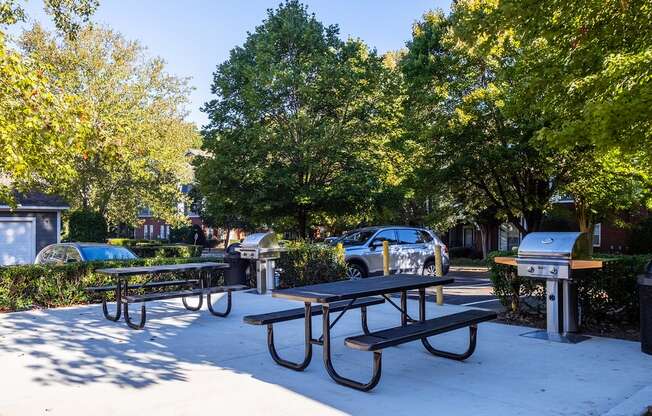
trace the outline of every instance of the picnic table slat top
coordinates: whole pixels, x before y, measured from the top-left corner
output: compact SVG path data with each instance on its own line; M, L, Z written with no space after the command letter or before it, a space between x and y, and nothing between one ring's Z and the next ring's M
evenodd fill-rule
M397 274L388 276L373 277L357 280L348 280L318 284L272 291L272 297L282 298L299 301L317 303L329 303L337 301L396 292L449 284L454 282L453 278L434 277L406 274Z
M129 276L147 274L156 274L182 272L209 269L222 269L229 268L229 265L225 263L209 262L201 262L199 263L173 264L169 265L142 266L96 269L95 272L115 276Z

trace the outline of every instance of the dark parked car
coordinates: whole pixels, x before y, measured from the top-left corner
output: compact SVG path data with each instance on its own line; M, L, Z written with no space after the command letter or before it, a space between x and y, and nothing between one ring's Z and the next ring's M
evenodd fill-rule
M79 262L99 261L110 260L122 260L137 259L138 257L126 247L97 243L57 243L45 247L37 256L35 260L35 264L59 264Z

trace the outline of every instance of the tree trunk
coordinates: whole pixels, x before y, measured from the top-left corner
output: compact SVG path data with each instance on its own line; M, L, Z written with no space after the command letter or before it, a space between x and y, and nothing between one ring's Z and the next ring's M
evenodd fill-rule
M297 221L299 237L302 239L306 239L307 235L307 213L304 209L299 209L298 212L297 217Z
M225 250L228 246L230 241L230 236L231 230L230 226L226 226L226 231L224 244L224 248Z
M588 240L588 252L589 256L593 256L593 234L595 225L592 213L590 211L589 207L578 198L576 198L575 207L576 218L577 218L579 229L580 232L587 233L586 237Z
M488 225L484 224L479 224L478 226L480 230L481 238L481 243L482 253L483 259L486 259L488 254Z

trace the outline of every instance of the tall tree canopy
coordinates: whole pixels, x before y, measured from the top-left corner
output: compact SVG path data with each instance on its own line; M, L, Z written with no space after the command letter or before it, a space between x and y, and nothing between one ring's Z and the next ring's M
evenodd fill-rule
M487 218L486 212L491 212L494 217L511 223L523 233L537 230L558 186L566 180L572 159L567 152L555 151L538 144L534 135L542 119L529 110L515 111L509 104L512 94L511 63L518 59L519 52L513 45L505 44L500 52L490 55L481 49L473 48L455 32L461 16L459 4L448 18L440 12L429 12L414 26L413 38L408 44L408 52L402 63L407 85L406 117L408 140L417 141L422 154L416 164L421 166L418 173L424 188L431 193L447 193L453 197L452 207L458 207L450 212L458 217L461 213L471 218Z
M58 85L46 75L46 64L37 60L27 59L19 53L9 48L3 28L26 18L21 2L13 0L0 0L0 204L14 204L13 190L26 191L44 187L47 182L60 178L70 177L73 173L73 166L69 163L71 155L78 151L78 139L83 129L81 122L82 107L74 96L62 94ZM86 21L98 5L95 0L45 0L46 11L52 16L57 28L69 37L73 37L81 22Z
M324 26L297 1L291 0L268 12L267 18L249 35L243 45L232 50L227 61L219 65L214 75L212 90L216 97L203 108L211 120L204 130L204 148L211 156L200 161L197 174L202 194L206 197L208 207L222 210L225 215L245 213L258 222L271 224L291 217L301 237L305 236L311 217L318 214L344 215L372 209L376 206L375 198L390 182L388 162L384 157L384 150L396 131L397 122L395 82L379 56L358 40L340 41L337 26Z
M455 11L460 15L460 35L470 41L473 47L489 55L498 56L504 44L514 44L520 51L523 59L513 62L514 82L520 86L513 92L529 106L547 115L547 122L539 128L538 134L552 144L570 146L592 144L603 150L618 149L622 152L642 151L652 157L652 10L649 0L582 0L570 2L561 0L540 1L534 0L506 0L487 2L472 0L462 0L456 3Z
M136 42L128 41L114 31L97 27L84 27L73 37L51 35L38 26L21 36L20 43L24 52L32 61L44 64L43 71L47 77L55 82L62 95L72 97L81 109L78 120L81 126L75 141L76 151L69 155L70 174L62 178L42 177L45 187L67 198L72 207L98 211L112 224L136 222L138 209L147 206L157 215L171 222L181 221L175 202L183 199L179 187L181 183L190 181L190 168L186 153L190 148L199 144L199 136L192 125L184 121L185 113L184 107L190 90L185 79L178 78L166 73L163 60L147 58L143 47ZM67 135L59 134L66 140L72 140Z

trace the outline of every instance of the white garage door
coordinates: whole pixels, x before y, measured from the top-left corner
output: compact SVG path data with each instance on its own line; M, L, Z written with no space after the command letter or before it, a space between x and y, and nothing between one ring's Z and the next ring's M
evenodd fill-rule
M7 265L30 263L34 262L35 252L35 223L33 218L0 218L0 266Z

